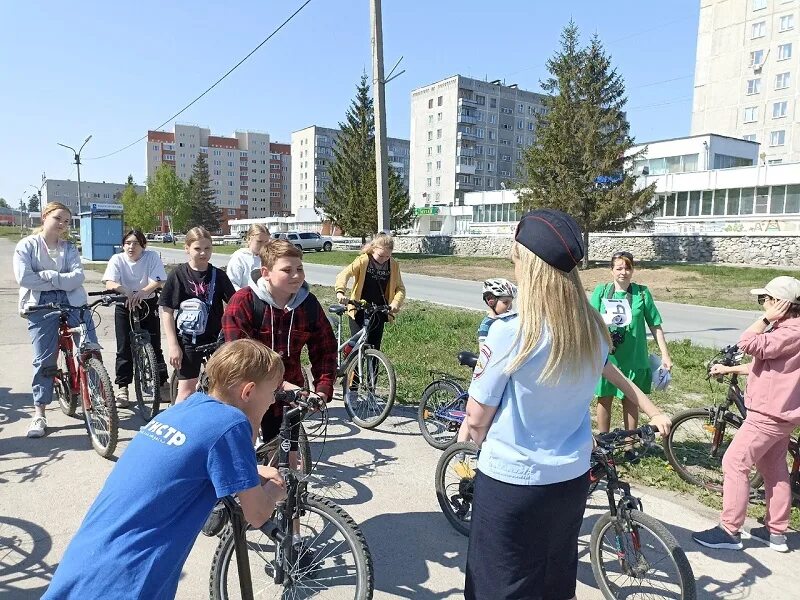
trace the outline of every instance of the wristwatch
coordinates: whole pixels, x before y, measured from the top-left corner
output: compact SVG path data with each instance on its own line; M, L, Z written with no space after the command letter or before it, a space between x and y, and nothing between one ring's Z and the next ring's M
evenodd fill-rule
M771 324L770 320L763 316L762 321L766 326L770 326Z

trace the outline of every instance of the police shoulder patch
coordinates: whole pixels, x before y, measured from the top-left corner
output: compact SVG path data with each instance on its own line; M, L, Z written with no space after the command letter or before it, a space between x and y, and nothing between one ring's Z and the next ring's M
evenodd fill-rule
M473 374L473 380L478 379L484 373L486 366L487 366L492 355L492 351L490 347L484 343L480 346L479 355Z

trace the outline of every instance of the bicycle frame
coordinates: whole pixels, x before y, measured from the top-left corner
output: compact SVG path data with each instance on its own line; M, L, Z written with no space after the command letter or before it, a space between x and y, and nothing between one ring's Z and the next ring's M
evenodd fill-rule
M83 364L87 359L92 357L101 358L99 352L86 350L85 346L88 329L84 319L86 309L81 309L80 324L75 327L68 327L66 313L60 313L59 336L58 348L66 353L67 382L71 394L80 394L83 410L90 410L91 406L88 391L88 384ZM76 355L75 348L74 335L78 335L78 351Z

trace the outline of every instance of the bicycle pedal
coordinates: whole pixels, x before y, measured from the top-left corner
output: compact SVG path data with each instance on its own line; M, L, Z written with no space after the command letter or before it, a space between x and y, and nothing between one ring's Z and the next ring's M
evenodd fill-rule
M475 474L475 470L463 461L456 464L453 468L454 472L462 479L470 479L474 478Z

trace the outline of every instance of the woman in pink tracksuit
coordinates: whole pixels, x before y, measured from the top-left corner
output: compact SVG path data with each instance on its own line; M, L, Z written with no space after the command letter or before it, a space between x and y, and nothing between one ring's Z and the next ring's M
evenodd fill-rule
M789 521L792 496L786 460L790 435L800 423L800 280L784 276L774 279L761 289L751 290L765 310L765 315L742 333L738 344L741 350L754 358L750 364L737 367L715 367L713 372L722 374L734 371L748 375L745 402L748 411L746 420L723 456L723 508L720 525L710 530L693 534L693 539L701 545L712 548L742 549L741 537L750 537L741 533L750 496L749 476L753 465L763 477L766 496L765 527L753 528L749 535L770 545L773 550L788 552L785 534Z

